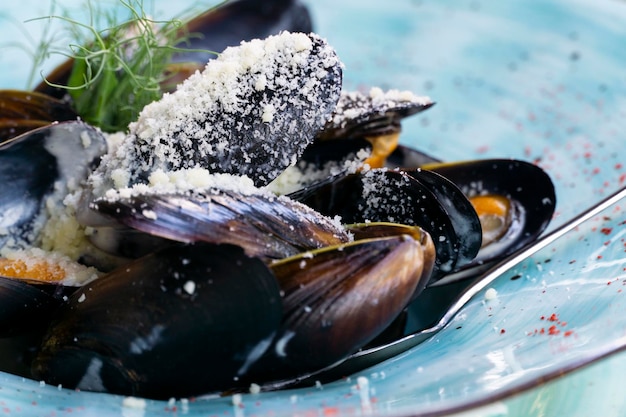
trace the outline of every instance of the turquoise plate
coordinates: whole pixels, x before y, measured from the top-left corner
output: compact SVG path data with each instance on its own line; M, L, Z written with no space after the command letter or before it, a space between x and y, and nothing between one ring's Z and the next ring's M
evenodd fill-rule
M438 105L404 123L402 142L446 160L511 157L534 161L553 177L558 195L557 212L550 228L557 227L591 204L626 185L626 2L618 0L411 0L385 3L360 0L308 0L317 31L335 46L344 62L346 89L367 89L372 86L410 90L432 97ZM620 352L626 345L626 201L622 201L497 279L491 286L499 296L488 301L482 292L472 299L442 332L409 351L343 380L308 388L244 395L234 404L232 397L169 401L130 401L124 397L67 390L0 373L0 406L6 415L151 416L394 416L442 415L460 412L471 416L622 415L626 412L626 400L622 387L626 366L626 354ZM24 0L3 6L0 23L0 88L25 88L29 55L8 44L13 40L29 43L29 36L36 40L39 22L21 23L25 19L45 15L49 6L37 0ZM190 3L156 1L155 13L169 17ZM58 0L62 5L80 5L83 1Z

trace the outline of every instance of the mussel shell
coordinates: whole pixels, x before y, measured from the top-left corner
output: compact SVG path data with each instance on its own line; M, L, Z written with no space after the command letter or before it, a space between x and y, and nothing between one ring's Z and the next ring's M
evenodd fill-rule
M457 235L456 229L462 229L455 224L465 221L472 225L478 221L474 211L459 212L461 218L456 217L452 218L445 206L439 201L440 197L431 191L432 186L422 183L404 171L382 169L363 172L342 177L328 184L314 185L289 195L328 216L339 215L344 223L383 222L391 222L419 226L431 235L436 246L437 254L435 270L432 279L436 279L454 270L478 251L480 244L480 236ZM459 189L443 177L428 177L446 184L445 188L458 196L448 196L447 201L463 200L464 196ZM473 231L481 235L476 226L462 228L467 232Z
M546 229L554 214L556 203L555 187L548 174L535 164L519 160L507 159L485 159L481 160L426 165L425 167L442 175L454 183L469 197L476 195L489 194L501 195L510 200L514 213L513 223L504 236L497 242L483 247L473 261L461 268L474 275L485 269L492 263L522 248L534 240ZM448 277L452 279L465 276L461 274L456 277Z
M77 116L68 103L41 93L16 90L0 90L0 143L6 140L37 128L51 124L53 122L60 121L75 120Z
M226 190L206 190L179 194L138 194L134 196L110 200L101 199L94 202L93 209L108 216L115 222L151 235L178 242L197 242L228 243L243 247L250 256L258 256L264 259L278 259L294 255L307 250L346 242L350 239L346 231L339 225L302 204L284 197L278 197L267 194L246 195ZM122 248L131 248L134 253L124 253L132 257L144 251L153 249L159 242L137 234L129 233L123 229L110 229L110 240L117 239L107 250L117 252Z
M422 268L421 273L422 275L412 297L413 300L421 293L429 282L433 280L432 276L435 270L436 260L436 251L434 243L430 234L420 227L394 223L377 222L371 223L350 224L346 226L347 230L353 235L355 241L367 239L384 238L394 236L399 236L406 235L411 237L422 245L423 257Z
M51 315L59 306L62 302L63 298L76 289L72 287L68 287L58 284L49 284L0 276L0 338L9 337L46 327L49 323Z
M321 170L330 163L334 165L340 165L345 161L357 160L357 154L361 151L371 152L372 147L371 143L364 139L358 138L356 139L338 139L331 141L315 141L305 149L299 161L304 163L305 165L314 167Z
M273 263L271 267L279 282L283 295L284 312L281 327L271 347L263 358L252 367L251 376L255 381L262 381L292 378L332 365L356 351L381 332L404 308L424 279L422 271L433 266L425 263L423 245L407 234L389 237L366 239L347 244L313 251Z
M426 110L435 104L426 97L410 97L412 98L387 96L382 92L366 94L359 91L343 91L332 118L326 124L317 137L322 140L335 139L363 138L390 134L400 132L402 119Z
M142 111L136 123L130 125L130 134L117 153L126 155L120 165L130 167L130 185L149 182L150 175L158 170L169 171L192 168L202 168L212 172L247 176L259 187L268 184L296 161L332 113L341 92L342 65L334 49L318 35L284 32L276 36L244 43L237 47L228 48L217 58L209 62L202 73L195 73L174 92L146 106ZM192 110L184 112L173 112L179 105ZM201 105L188 105L192 101Z
M54 124L31 131L0 144L0 181L3 185L0 201L0 247L8 245L19 247L24 243L28 244L37 241L38 231L42 226L44 205L59 204L67 196L69 183L76 185L86 178L87 174L99 163L100 158L106 151L106 141L100 132L82 122L77 121ZM55 192L56 200L48 199Z
M208 52L197 51L205 50L220 52L230 46L236 46L242 41L247 41L257 38L261 39L284 31L308 33L313 31L311 18L307 7L297 0L273 0L260 2L256 0L231 0L192 19L187 23L185 29L190 35L189 40L177 46L190 50L176 53L171 61L176 62L197 62L203 64L216 56Z
M6 232L0 233L0 247L13 240L29 240L35 226L34 222L38 216L44 197L52 191L54 184L54 180L59 175L55 157L44 149L45 134L38 134L35 140L28 139L15 141L0 147L0 178L3 184L3 191L0 195L0 228L6 229Z
M264 351L279 325L282 311L279 288L273 274L260 259L247 257L240 248L228 245L197 244L167 248L137 260L83 287L69 298L56 317L33 364L35 378L65 387L155 398L187 397L225 389L237 385L237 379L244 376L248 368Z
M414 148L399 144L388 157L385 165L390 168L414 169L426 166L428 164L441 163L442 161L434 156L426 153Z
M481 248L482 238L482 233L480 220L475 210L470 202L451 181L435 172L423 169L414 169L405 171L413 178L423 184L435 197L450 218L454 231L462 243L458 245L457 258L455 269L460 268L473 261Z
M324 141L316 140L306 148L296 164L290 167L272 182L267 188L278 194L287 194L298 195L298 191L314 185L315 187L332 182L339 178L356 171L371 154L372 144L364 139L338 139L331 141Z

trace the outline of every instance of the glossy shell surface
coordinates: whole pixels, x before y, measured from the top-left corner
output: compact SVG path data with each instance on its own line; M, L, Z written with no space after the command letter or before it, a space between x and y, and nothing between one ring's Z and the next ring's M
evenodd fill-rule
M443 160L514 157L538 162L555 179L558 207L550 228L555 228L587 205L622 186L624 173L621 98L626 94L623 81L625 3L612 0L477 2L424 1L388 4L383 8L371 1L309 1L317 30L336 46L349 71L347 82L350 87L391 84L429 93L439 104L404 126L404 142L421 148ZM614 336L625 329L622 286L624 206L619 204L589 225L494 282L499 297L487 304L481 295L462 310L456 321L429 342L397 358L333 384L278 393L245 394L237 407L230 398L143 402L138 413L169 417L174 409L195 416L247 413L266 416L319 415L443 415L473 407L472 413L495 416L564 415L579 417L591 415L620 416L624 409L622 382L626 367L626 355L620 353L573 373L562 373L623 348L623 338ZM77 392L2 374L2 404L12 413L57 414L61 411L78 415L124 416L136 412L123 397ZM27 1L7 4L5 10L21 21L48 13L48 5ZM24 55L10 51L3 55L5 87L24 83L24 67L12 64ZM545 326L552 313L567 324L558 335L533 334ZM163 9L184 7L183 3L160 2Z

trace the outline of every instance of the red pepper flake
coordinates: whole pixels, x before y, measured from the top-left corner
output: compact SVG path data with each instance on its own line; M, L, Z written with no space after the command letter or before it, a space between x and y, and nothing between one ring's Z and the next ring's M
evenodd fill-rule
M560 334L561 332L559 328L564 328L569 324L565 321L560 321L557 313L553 313L549 316L540 316L540 320L549 321L553 323L550 327L546 328L534 329L535 330L527 333L528 336L541 335L547 334L551 336L555 336ZM574 333L573 330L564 331L563 336L570 336Z
M601 229L601 233L606 234L604 235L608 235L612 232L612 228L608 227L605 227Z
M532 153L532 149L528 146L527 145L524 149L524 154L526 157L530 157Z
M323 410L323 414L326 416L338 415L339 413L339 409L336 407L325 407Z
M504 328L500 330L500 334L504 334L506 331Z
M548 330L548 334L551 335L556 335L560 333L560 331L554 324L552 327L551 325L549 329Z
M604 257L602 255L598 255L597 258L597 259L601 259Z

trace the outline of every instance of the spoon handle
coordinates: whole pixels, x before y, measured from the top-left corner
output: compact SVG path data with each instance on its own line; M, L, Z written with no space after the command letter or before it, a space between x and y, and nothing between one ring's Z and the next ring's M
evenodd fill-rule
M479 279L465 290L449 308L448 310L432 328L427 330L429 332L435 332L444 327L461 308L475 295L491 283L502 274L560 238L586 221L596 216L606 209L615 204L626 197L626 187L623 187L563 224L520 251L515 253L496 264L491 268Z

